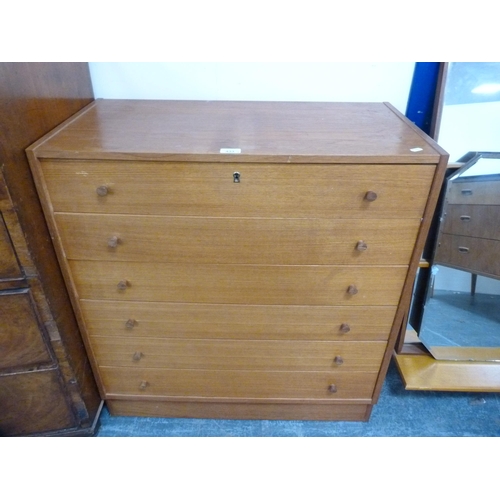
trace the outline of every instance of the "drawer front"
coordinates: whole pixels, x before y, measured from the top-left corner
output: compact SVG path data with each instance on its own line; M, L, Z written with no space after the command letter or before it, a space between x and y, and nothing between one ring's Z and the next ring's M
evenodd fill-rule
M43 328L38 319L33 301L28 290L0 293L0 369L7 369L27 367L31 365L50 363L52 360L43 337Z
M203 340L120 338L92 337L91 344L99 366L155 368L217 370L322 371L378 371L385 351L386 342L343 342L307 341Z
M62 212L184 216L318 218L418 218L422 216L436 165L288 165L191 163L183 164L159 162L112 161L104 162L42 160L42 169L54 212ZM376 194L374 202L364 198L369 191ZM233 173L240 172L240 182L234 182Z
M490 181L456 182L452 182L448 188L447 199L450 204L464 204L487 205L500 205L500 181Z
M0 281L19 280L23 278L23 274L18 263L5 223L0 212Z
M245 265L200 265L152 263L132 263L89 261L68 261L76 287L80 299L91 299L228 304L297 305L394 305L398 304L407 269L403 266L399 267L352 266L348 267L334 266L267 266Z
M482 238L500 240L500 205L447 205L446 210L446 215L442 227L444 233Z
M435 259L436 263L448 264L468 271L489 275L493 277L500 277L500 241L443 234L440 237Z
M108 396L158 396L166 398L180 398L185 399L226 398L247 400L258 399L270 400L275 399L313 399L326 400L349 399L364 399L371 400L378 372L300 372L278 371L191 370L149 369L124 367L101 367L100 371Z
M405 265L409 262L420 223L418 219L351 220L301 219L221 218L99 215L82 214L56 214L56 220L67 258L78 260L143 261L154 262L252 264L285 265L320 265L327 264L365 265L382 264Z
M149 338L209 339L296 340L302 339L313 340L364 340L368 341L387 340L394 318L397 306L363 307L351 306L339 307L317 306L285 306L194 304L124 301L111 301L81 300L80 304L87 330L90 336Z

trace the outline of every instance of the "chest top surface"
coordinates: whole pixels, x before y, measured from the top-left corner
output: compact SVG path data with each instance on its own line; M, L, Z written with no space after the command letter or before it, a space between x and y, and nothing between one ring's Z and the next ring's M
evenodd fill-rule
M388 103L277 102L113 100L99 99L29 148L40 158L105 159L156 159L172 161L326 163L353 163L360 162L421 164L438 162L444 151Z

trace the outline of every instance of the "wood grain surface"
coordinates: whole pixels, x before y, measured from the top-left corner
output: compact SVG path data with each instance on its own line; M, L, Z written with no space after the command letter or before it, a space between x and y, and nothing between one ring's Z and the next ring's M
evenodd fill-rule
M69 261L69 266L80 298L84 299L208 303L281 305L372 305L393 306L398 304L407 269L405 266L396 267L340 266L281 266L173 264L140 262ZM359 292L351 296L347 289L354 284ZM118 285L127 283L122 291Z
M21 436L60 431L60 429L74 429L78 424L77 420L65 398L61 397L62 385L57 368L43 370L19 372L19 373L3 375L0 380L0 406L2 410L0 414L0 427L2 436Z
M393 265L406 265L410 259L420 223L420 219L387 219L383 220L349 219L276 219L130 216L90 214L66 214L57 213L55 217L67 258L73 260L93 260L131 262L136 261L205 264L320 265L383 265L389 262ZM360 242L367 246L357 250Z
M338 372L353 371L378 371L386 346L385 342L352 342L347 341L327 342L323 341L227 340L212 340L148 338L92 337L92 346L99 366L183 369L230 370L334 371Z
M58 134L43 140L36 148L38 157L109 158L133 159L139 157L157 157L195 161L233 161L230 154L221 154L221 148L239 148L238 161L304 162L304 157L310 162L330 163L352 161L374 162L374 157L385 163L413 163L416 158L419 163L437 163L441 150L415 128L389 105L381 103L195 101L150 100L144 101L104 99L98 101L74 120L61 129Z
M349 404L344 401L321 401L313 400L297 403L286 402L274 403L238 403L210 402L206 401L198 403L194 402L162 401L157 398L152 400L115 399L111 395L107 400L107 407L112 415L183 418L247 419L282 420L358 421L368 421L373 405L360 403Z
M0 370L15 369L20 371L32 365L46 364L45 365L56 363L48 348L49 341L48 336L38 316L34 302L29 289L28 289L0 293L0 318L3 319L0 338Z
M427 390L465 392L486 392L491 391L496 392L500 386L500 364L496 362L487 362L447 361L437 360L429 355L397 355L395 359L407 390Z
M0 281L20 280L24 277L16 257L15 251L14 250L1 213L0 214L0 271L1 269Z
M30 288L34 307L41 320L40 341L44 341L56 368L50 371L39 364L40 344L34 341L33 316L19 304L5 314L0 314L0 336L6 333L11 348L18 352L20 363L17 374L13 374L14 367L8 368L9 375L0 377L0 434L22 436L52 432L61 435L92 435L95 430L93 426L100 412L101 400L71 305L51 238L25 150L55 127L94 100L88 64L83 62L0 62L0 210L8 232L25 280L18 283L11 282L10 288ZM29 346L33 347L33 364L29 367L23 363L28 359ZM0 262L0 290L5 268ZM14 332L16 321L19 328L16 336Z
M172 398L194 399L215 398L226 398L250 400L266 400L270 402L277 402L281 399L311 399L330 400L345 399L370 401L378 372L367 372L355 371L342 373L338 372L333 373L308 371L262 371L240 370L186 370L148 369L124 367L104 367L100 369L108 395L124 395L144 397L159 396L165 399ZM328 390L331 385L335 385L338 390L334 393Z
M98 213L150 215L236 217L311 218L418 218L422 216L436 165L389 165L371 164L313 165L303 164L293 165L222 163L182 163L125 161L62 161L46 160L41 162L41 174L49 192L51 209L55 212ZM371 202L364 199L368 190L377 193L377 199ZM108 195L102 196L97 195L97 187L107 187ZM233 174L237 171L242 175L239 183L233 182Z
M80 300L80 305L82 309L88 334L92 336L124 337L129 336L136 337L237 339L270 340L387 340L397 306L364 307L350 306L329 307L325 306L278 306L170 303L130 301ZM342 331L342 325L347 325L349 331ZM132 320L132 324L127 327L128 320Z

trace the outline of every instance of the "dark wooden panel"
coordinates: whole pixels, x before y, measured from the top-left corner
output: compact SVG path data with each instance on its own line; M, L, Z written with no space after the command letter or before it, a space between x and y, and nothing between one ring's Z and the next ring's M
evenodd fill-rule
M43 338L44 332L37 315L29 290L24 290L14 293L0 293L0 318L2 318L0 341L0 370L24 367L30 365L53 362L47 346L48 337Z
M9 416L12 426L16 426L16 414L19 425L15 435L44 431L49 428L62 432L67 425L74 426L74 420L54 417L53 426L39 424L37 414L29 415L30 408L36 409L36 404L32 406L23 403L31 397L41 404L38 413L50 410L50 406L63 408L66 404L66 394L70 394L74 411L83 427L91 425L99 410L100 398L69 299L46 225L25 152L28 146L89 103L93 101L93 92L87 63L10 63L0 62L0 166L0 208L23 273L29 278L17 285L30 287L42 322L47 327L59 369L54 376L66 384L64 393L55 389L48 394L40 394L36 384L30 384L30 378L21 373L17 382L10 378L10 386L19 388L18 407L15 398L9 400ZM0 328L2 324L4 318L0 316ZM48 408L41 408L44 401ZM30 396L30 390L37 392ZM31 418L32 429L28 424Z
M21 436L72 428L77 424L72 413L59 379L58 370L53 370L29 372L21 374L0 376L0 436Z
M22 279L23 275L18 262L7 231L2 215L0 214L0 281L2 281Z
M40 205L28 164L25 150L28 146L93 100L93 92L87 64L81 63L12 63L0 62L0 111L2 118L0 122L0 163L3 163L6 181L28 241L29 246L42 273L46 270L49 278L58 269L46 255L52 252L52 246L41 211Z

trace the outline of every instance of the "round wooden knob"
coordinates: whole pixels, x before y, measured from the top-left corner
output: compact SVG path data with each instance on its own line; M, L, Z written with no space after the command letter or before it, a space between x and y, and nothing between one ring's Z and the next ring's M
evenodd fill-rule
M340 356L335 356L334 361L334 363L338 365L342 365L343 363L344 362L342 357Z
M376 200L377 198L377 194L373 191L367 191L364 198L367 201L372 202Z
M356 286L354 285L350 285L347 290L347 293L350 295L356 295L358 292L358 290Z
M108 195L109 191L108 187L104 185L102 185L98 187L97 186L96 191L97 195L103 197Z
M126 288L130 286L130 283L126 280L121 280L117 285L118 290L122 291L126 290Z
M125 326L127 329L131 329L135 327L138 323L135 319L128 319L125 324Z
M120 239L116 236L111 236L108 240L108 247L111 248L116 248L120 242Z
M365 241L359 240L356 246L356 250L362 252L367 250L368 249L368 245L364 242Z
M147 381L141 381L140 385L139 386L139 390L145 390L146 388L149 384Z
M139 361L143 356L142 352L135 352L132 357L133 361Z
M336 393L337 391L337 386L335 384L331 384L330 386L329 384L328 391L331 393Z
M349 333L351 330L350 325L346 323L342 323L340 326L340 331L343 333Z

